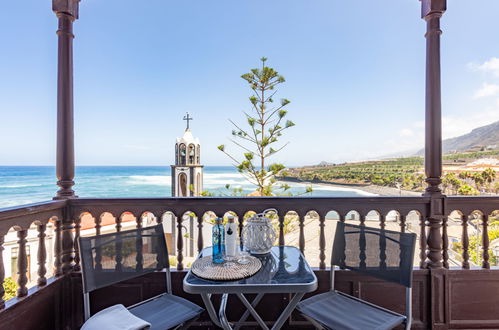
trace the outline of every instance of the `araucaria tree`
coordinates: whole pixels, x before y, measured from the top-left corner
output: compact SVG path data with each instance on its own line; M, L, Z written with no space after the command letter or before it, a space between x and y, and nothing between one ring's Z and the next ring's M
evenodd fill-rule
M281 99L278 105L274 105L274 97L277 91L275 87L285 82L285 78L272 68L266 66L267 58L261 58L262 68L256 68L241 76L249 85L254 94L249 97L252 112L244 112L248 128L243 128L232 120L228 119L234 126L231 141L244 151L242 161L226 151L225 145L221 145L217 148L228 155L234 162L238 170L246 177L248 181L255 185L259 194L263 196L269 196L275 194L278 189L282 192L288 190L289 186L284 184L278 185L275 176L283 173L285 165L277 163L268 164L268 158L284 148L289 143L278 145L279 138L285 130L295 125L292 121L286 119L287 113L286 106L291 102L287 99Z

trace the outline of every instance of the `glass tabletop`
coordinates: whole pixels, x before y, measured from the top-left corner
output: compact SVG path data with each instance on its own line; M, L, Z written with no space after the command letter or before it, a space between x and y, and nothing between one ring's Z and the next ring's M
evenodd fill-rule
M189 271L184 280L183 286L185 291L189 293L211 293L215 294L222 293L282 293L313 292L317 287L317 278L298 248L290 246L274 246L269 254L263 255L253 255L259 258L262 264L262 268L253 276L243 279L235 281L215 281L203 279L198 277ZM209 247L202 250L198 257L203 257L211 254L212 248Z

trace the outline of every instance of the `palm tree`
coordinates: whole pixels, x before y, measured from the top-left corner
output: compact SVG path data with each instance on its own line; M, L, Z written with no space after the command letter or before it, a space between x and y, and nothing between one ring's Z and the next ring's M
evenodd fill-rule
M475 185L478 190L480 190L481 186L483 185L485 181L481 173L475 173L472 178L475 183Z
M486 183L489 190L491 193L491 183L495 180L496 174L496 173L493 169L489 167L482 172L481 175L483 178L485 183Z

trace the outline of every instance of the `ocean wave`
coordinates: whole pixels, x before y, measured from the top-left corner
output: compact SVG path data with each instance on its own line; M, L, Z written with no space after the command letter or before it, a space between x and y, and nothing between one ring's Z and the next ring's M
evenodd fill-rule
M21 188L32 187L36 187L43 186L43 184L9 184L5 185L0 185L0 188Z
M241 174L237 172L231 173L209 173L205 172L204 174L204 178L216 179L227 178L238 178L243 179L245 178Z
M169 176L153 176L139 175L129 176L130 181L126 183L137 185L148 185L167 186L171 186L171 177Z

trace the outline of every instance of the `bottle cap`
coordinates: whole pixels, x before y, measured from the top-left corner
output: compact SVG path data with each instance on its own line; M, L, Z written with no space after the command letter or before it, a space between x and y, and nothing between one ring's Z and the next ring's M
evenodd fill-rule
M216 225L217 224L222 224L223 222L223 218L222 217L219 217L215 218Z
M228 219L228 223L234 223L235 221L235 217L233 216L228 216L227 219Z

